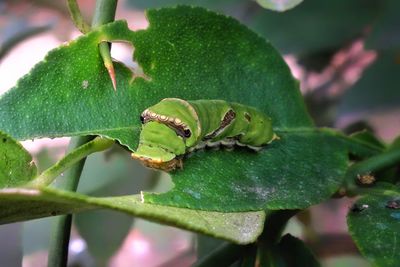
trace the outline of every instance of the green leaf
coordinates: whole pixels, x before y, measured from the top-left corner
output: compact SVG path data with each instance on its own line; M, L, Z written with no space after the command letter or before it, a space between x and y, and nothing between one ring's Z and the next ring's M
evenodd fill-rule
M284 267L285 266L296 267L301 267L305 266L310 267L319 267L320 265L313 254L310 250L304 243L303 241L297 238L290 235L291 234L285 234L280 241L277 246L278 252L282 258L285 263Z
M257 3L261 6L265 8L270 9L275 11L279 11L282 12L291 9L300 4L304 0L256 0Z
M363 255L377 266L391 267L398 266L400 255L399 243L400 245L400 187L392 185L386 185L380 187L374 188L376 194L366 195L356 201L355 205L349 213L347 218L350 234Z
M298 83L292 76L288 67L276 50L266 41L233 19L202 9L202 8L181 7L147 11L150 25L148 29L135 32L129 30L125 22L115 22L105 26L53 51L12 89L0 98L0 129L4 129L20 139L28 139L45 136L49 137L94 134L106 135L133 149L137 146L140 124L139 115L144 109L166 97L177 97L185 99L222 99L237 102L256 107L273 118L273 128L281 138L258 153L239 148L235 152L217 151L199 152L185 162L184 170L171 174L175 185L173 191L160 195L145 194L145 201L164 205L225 212L272 209L288 209L304 208L327 199L338 190L347 167L348 146L336 134L326 130L316 130L307 112L298 87ZM116 63L118 89L115 93L98 51L98 42L105 41L125 41L133 44L135 51L134 58L141 67L145 77L132 76L130 70L120 64Z
M77 228L78 232L85 241L88 247L90 253L96 261L96 266L106 266L111 257L118 249L122 244L130 230L133 220L132 216L127 215L108 210L102 210L100 211L90 211L77 214L74 218L74 224Z
M361 130L363 131L356 132L350 135L350 139L363 144L367 147L370 147L375 150L379 150L383 151L386 147L386 145L376 136L370 131L366 130Z
M0 188L15 187L24 184L34 178L37 174L37 170L35 165L30 154L16 141L6 134L0 131Z
M254 242L262 231L265 218L265 214L262 210L258 212L226 213L200 211L162 206L142 203L138 195L102 198L90 197L76 193L49 188L38 189L22 188L10 188L0 190L0 224L32 219L42 217L79 212L84 211L102 208L112 209L149 220L172 225L218 238L225 239L232 242L240 244L246 244Z
M120 147L114 145L112 149L104 153L96 153L87 157L83 171L81 175L79 186L77 192L93 196L111 196L115 195L138 194L145 188L148 188L151 181L152 170L144 167L137 161L132 161L128 152Z
M389 149L396 149L400 148L400 136L397 136L394 141L390 144Z
M360 80L349 90L347 90L343 97L339 106L339 116L349 113L368 113L397 108L400 101L400 90L398 90L398 85L400 82L400 78L398 74L400 70L400 66L396 53L387 52L379 54L377 59L363 74Z
M46 136L50 137L92 134L102 134L118 140L132 149L136 147L140 124L139 115L147 107L166 97L179 97L184 99L221 98L257 107L272 117L276 127L290 126L295 127L312 126L300 94L297 83L293 78L288 67L274 48L264 40L233 19L198 8L179 7L148 11L147 16L151 25L147 30L132 32L128 29L126 23L120 21L105 26L64 46L54 50L12 89L0 98L0 128L10 133L18 139L29 139ZM135 59L143 69L147 79L139 77L132 80L132 73L121 64L116 64L118 91L113 93L111 82L100 58L97 46L101 40L114 40L131 42L135 48Z
M97 153L89 156L86 161L80 180L78 192L88 194L92 196L107 196L128 194L133 192L138 193L150 181L149 176L150 171L139 165L139 162L132 162L129 157L128 153L117 147L112 147L114 148L106 153ZM131 228L133 221L133 217L107 210L101 210L99 211L94 211L79 213L74 216L74 223L81 236L86 242L89 251L96 261L96 266L105 266L109 259L117 250L122 244ZM103 229L110 229L113 234L111 235ZM129 174L136 173L134 178Z
M380 2L375 0L335 0L328 3L318 0L307 0L297 7L284 13L278 13L266 10L254 13L249 20L249 26L256 31L265 36L284 53L308 54L328 50L336 49L344 46L361 35L364 31L366 26L374 21L380 10Z
M277 244L272 244L268 246L259 246L259 256L260 266L265 267L275 266L286 267L301 267L305 266L310 267L319 267L320 265L313 254L308 247L304 244L302 240L292 236L289 234L285 234Z
M185 161L184 171L178 171L172 174L175 187L167 193L161 194L144 193L145 202L167 205L209 210L238 211L272 209L301 209L320 202L328 198L337 191L347 166L347 154L346 147L335 137L323 132L309 131L301 133L291 133L277 132L281 139L269 145L257 154L244 149L237 149L233 152L215 151L198 152Z
M196 255L199 260L208 255L218 247L222 245L222 244L226 244L226 242L222 240L209 237L204 235L198 234L196 237Z

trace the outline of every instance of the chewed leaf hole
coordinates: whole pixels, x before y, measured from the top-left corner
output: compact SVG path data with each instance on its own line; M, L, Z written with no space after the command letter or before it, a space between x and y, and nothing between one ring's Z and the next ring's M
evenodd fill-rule
M131 82L135 79L140 77L150 82L151 78L144 74L143 70L139 64L131 58L133 58L133 53L134 49L132 45L130 43L126 42L113 42L112 44L111 55L113 59L113 61L121 62L122 63L132 71L132 77Z

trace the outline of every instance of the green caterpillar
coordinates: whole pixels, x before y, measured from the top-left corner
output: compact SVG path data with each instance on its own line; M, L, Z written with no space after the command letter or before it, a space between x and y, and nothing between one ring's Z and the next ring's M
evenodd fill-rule
M183 166L182 159L184 155L206 146L215 147L221 145L231 148L235 145L244 146L257 151L279 137L273 133L271 118L252 107L236 103L231 103L221 100L198 100L188 101L176 98L166 98L155 105L144 110L141 115L142 129L140 136L139 145L136 152L132 153L132 157L141 160L147 167L170 171Z

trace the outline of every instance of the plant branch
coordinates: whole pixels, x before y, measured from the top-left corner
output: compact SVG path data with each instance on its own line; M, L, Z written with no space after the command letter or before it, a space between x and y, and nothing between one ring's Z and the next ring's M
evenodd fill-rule
M92 22L92 28L94 29L102 25L113 21L115 16L116 8L117 4L117 0L97 0L95 10L94 16ZM109 74L114 89L116 92L116 81L115 72L110 52L110 44L106 42L101 42L99 45L99 50L105 66Z
M57 217L54 225L53 234L51 240L49 253L48 266L51 267L67 267L68 251L72 218L72 214ZM114 20L117 0L99 0L96 2L96 6L92 24L92 28L95 28L103 24ZM72 191L76 191L86 158L85 157L80 160L68 170L66 179L64 179L63 189ZM80 137L72 139L70 146L70 152L85 144L91 141L92 137L87 136L85 137ZM99 44L108 47L107 55L103 55L105 49L100 49L104 62L108 62L103 58L111 58L109 50L109 45L106 43ZM115 75L114 80L115 82Z
M195 263L192 267L207 267L230 266L235 262L251 251L251 248L254 248L254 244L252 245L247 245L243 246L230 243L224 243L216 248L216 249L206 256Z
M280 210L278 211L270 212L266 219L263 232L259 238L258 243L258 257L260 262L260 266L275 266L274 263L276 259L274 257L275 253L274 252L275 246L279 241L289 219L299 212L299 210Z
M52 232L49 249L48 267L66 267L68 258L68 251L72 218L72 215L63 215L55 218L55 223L54 221ZM76 191L78 184L84 165L86 158L83 158L70 168L67 173L64 180L63 178L60 188L71 191ZM69 151L73 151L82 146L90 141L94 137L87 136L81 137L73 138L69 146Z
M351 192L357 189L356 180L358 175L364 175L369 173L374 172L380 171L394 166L400 163L400 149L394 148L386 151L378 155L369 158L360 162L353 164L348 170L346 174L346 181L345 179L347 191Z
M274 245L279 241L283 231L284 230L289 219L296 214L299 210L280 210L282 211L269 212L265 223L263 232L258 239L258 244L260 259L266 266L274 260L270 257ZM230 243L224 243L218 247L208 255L195 263L192 267L229 266L240 259L251 259L247 256L251 256L256 244L253 244L242 246Z
M275 211L267 213L268 215L265 222L264 229L260 237L259 238L259 242L273 244L279 241L288 221L295 215L300 211L298 210L278 210L280 211Z
M83 18L76 0L68 0L67 3L69 12L72 20L75 26L84 34L90 32L91 28L89 24L87 24Z
M96 152L102 151L110 147L115 141L104 138L98 137L93 140L82 145L70 151L65 157L60 160L55 164L48 169L43 172L36 178L26 185L36 187L46 186L51 184L57 176L58 176L66 170L70 168L79 161L83 159L89 155Z

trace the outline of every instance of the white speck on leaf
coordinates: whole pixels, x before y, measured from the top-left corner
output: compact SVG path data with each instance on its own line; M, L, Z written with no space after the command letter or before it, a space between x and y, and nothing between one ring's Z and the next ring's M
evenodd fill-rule
M89 81L85 80L82 82L82 87L83 89L87 89L89 85Z

